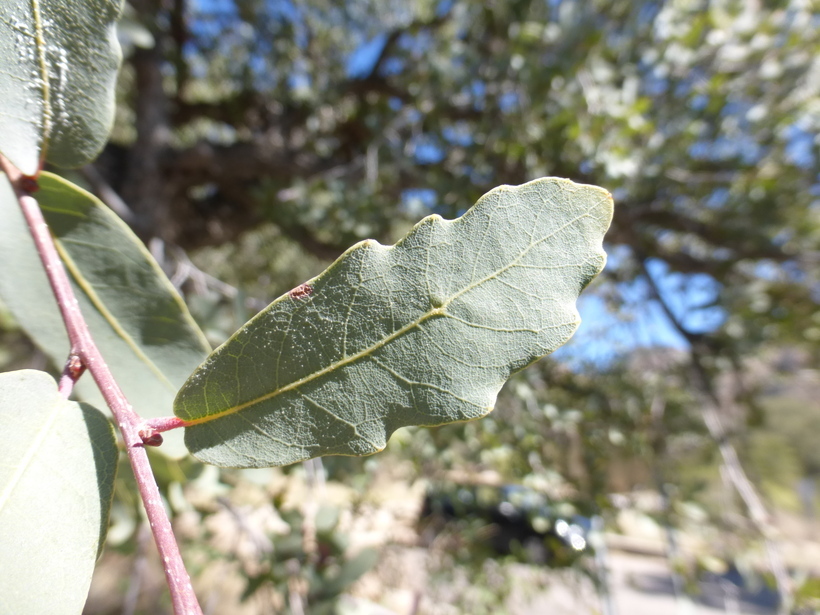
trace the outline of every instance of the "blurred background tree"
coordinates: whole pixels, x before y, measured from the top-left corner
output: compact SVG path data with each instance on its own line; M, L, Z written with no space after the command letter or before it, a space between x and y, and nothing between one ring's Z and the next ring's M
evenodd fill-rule
M816 363L820 338L820 137L820 8L810 0L347 0L131 0L119 30L125 49L115 135L99 160L82 171L88 184L132 225L182 288L214 343L220 342L263 304L319 271L354 242L369 237L391 244L424 215L457 216L491 187L552 175L604 186L615 196L616 214L608 240L609 265L581 306L586 322L570 346L514 378L492 416L479 422L400 433L378 464L412 460L417 476L452 482L454 470L467 482L490 473L497 484L527 484L589 516L612 510L611 493L650 489L662 495L656 514L661 525L683 525L682 503L697 503L717 526L754 538L772 537L771 509L800 509L795 484L812 485L820 469L814 433L818 418ZM325 460L329 474L356 483L371 460ZM5 369L30 349L5 320ZM792 586L775 555L772 570L783 593ZM741 495L737 511L726 510L728 484ZM712 554L731 560L739 549L734 543Z

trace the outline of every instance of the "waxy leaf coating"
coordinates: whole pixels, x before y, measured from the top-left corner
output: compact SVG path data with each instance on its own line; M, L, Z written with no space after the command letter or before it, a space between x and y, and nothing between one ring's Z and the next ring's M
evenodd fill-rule
M20 615L75 615L81 612L87 596L96 560L106 535L118 456L118 452L112 424L97 410L87 405L65 400L58 393L56 382L47 373L31 370L0 374L0 430L5 435L0 451L0 550L3 571L0 575L0 613Z
M122 0L3 0L0 4L0 132L3 136L0 151L24 174L35 175L43 158L59 166L81 166L96 157L108 138L114 115L114 90L121 54L115 31L115 21L121 12Z
M405 425L433 425L478 418L492 411L498 391L511 374L566 343L580 322L575 303L579 292L600 272L606 259L601 243L612 217L612 198L605 190L549 177L516 187L504 186L492 190L461 218L450 222L433 215L425 219L394 247L367 240L351 248L324 273L273 302L212 354L185 383L175 399L175 414L187 422L185 444L198 459L221 466L255 467L286 464L327 454L364 455L381 450L392 432Z

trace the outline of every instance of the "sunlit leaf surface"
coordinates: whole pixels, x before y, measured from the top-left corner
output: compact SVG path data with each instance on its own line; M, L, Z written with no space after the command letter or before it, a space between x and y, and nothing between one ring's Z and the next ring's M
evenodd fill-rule
M75 615L81 612L87 596L96 559L106 533L118 455L113 427L100 412L90 406L61 399L55 382L48 374L31 370L0 374L0 431L6 435L0 451L0 549L4 570L0 576L0 613L20 615Z
M363 455L382 449L393 430L406 425L433 425L481 417L492 410L498 391L511 374L565 343L580 324L575 302L580 291L599 273L606 261L601 242L612 216L612 197L603 189L550 178L515 187L503 186L488 193L465 215L451 222L434 215L422 221L398 244L389 248L370 240L354 246L321 275L273 302L216 351L184 384L175 401L175 413L189 423L184 439L191 453L205 461L226 467L279 465L327 454Z
M114 114L114 87L121 56L114 23L121 10L122 0L30 0L25 2L5 0L0 5L0 152L25 174L36 175L42 158L61 166L79 166L91 160L99 153L109 134Z

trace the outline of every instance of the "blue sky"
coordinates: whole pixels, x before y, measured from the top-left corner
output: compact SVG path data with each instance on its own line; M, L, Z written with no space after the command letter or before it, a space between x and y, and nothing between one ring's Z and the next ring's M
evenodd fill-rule
M556 353L556 358L562 358L572 363L590 361L603 364L638 347L654 347L687 348L688 344L671 323L657 302L653 300L647 280L639 278L629 284L618 284L617 290L620 294L624 305L619 312L613 312L602 297L595 294L595 284L582 295L578 305L582 320L582 324L575 336ZM705 275L689 276L670 274L664 262L656 260L649 263L649 271L673 311L693 333L712 330L722 325L725 315L718 309L699 309L696 307L709 303L719 290L716 282ZM363 77L370 72L387 39L383 33L364 43L347 59L347 74L351 77ZM406 191L403 198L407 215L422 217L435 208L434 191L419 189ZM435 164L444 157L441 145L428 139L420 139L412 149L416 163ZM201 8L211 11L233 10L232 3L221 0L198 0ZM618 267L620 258L611 254L609 267Z
M618 312L613 311L595 291L599 284L593 283L579 299L578 308L583 322L571 340L554 354L555 358L579 366L588 361L601 366L637 348L665 347L688 350L688 343L672 324L657 301L652 298L650 288L645 279L639 278L632 282L619 284L617 289L626 306ZM649 270L670 308L692 333L714 330L724 322L725 314L718 308L700 309L696 307L709 303L715 296L717 284L707 276L686 276L677 273L669 274L665 262L650 261Z
M591 361L597 364L604 364L621 355L639 347L663 347L687 349L688 343L672 324L659 304L652 299L648 283L640 278L630 284L620 284L618 289L628 307L628 320L624 320L624 313L613 312L602 298L596 295L594 284L580 299L578 305L582 320L582 325L571 340L555 354L556 358L567 360L571 363ZM648 264L649 271L671 309L690 331L699 332L713 330L722 324L725 316L719 309L697 309L713 300L719 288L716 282L707 275L686 276L681 274L670 274L665 263L656 259ZM374 38L357 49L348 59L347 72L352 77L363 76L369 73L386 40L386 35ZM419 163L434 164L442 159L444 153L437 144L430 142L419 142L414 149L414 156ZM414 214L425 205L433 206L434 192L421 190L406 191L405 201L413 204ZM610 257L610 266L618 266L618 259Z

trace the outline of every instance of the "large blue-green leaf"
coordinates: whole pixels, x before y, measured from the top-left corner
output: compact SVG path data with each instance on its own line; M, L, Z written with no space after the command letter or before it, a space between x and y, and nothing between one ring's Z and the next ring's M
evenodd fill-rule
M498 391L511 374L565 343L580 323L575 304L579 292L599 273L606 261L601 242L612 217L612 198L605 190L550 177L516 187L503 186L488 193L461 218L448 222L435 215L422 221L393 248L369 240L354 246L319 277L273 302L210 356L182 387L175 401L175 414L187 422L185 441L190 451L203 461L225 466L281 465L325 454L363 455L382 449L393 430L406 425L432 425L481 417L493 408Z
M48 374L31 370L0 374L0 432L5 435L0 451L0 549L3 564L0 576L0 613L19 615L76 615L82 612L97 557L105 538L117 464L118 451L112 425L99 411L87 405L65 400L58 394L56 383Z
M96 343L129 401L145 418L169 415L177 389L210 351L208 344L178 295L157 264L128 226L90 194L57 176L44 172L40 178L40 189L36 195L70 276L83 313ZM23 328L58 366L62 366L68 356L69 345L61 318L37 253L7 180L0 175L0 263L0 298ZM81 398L99 407L106 405L89 375L78 382L77 391ZM162 450L173 456L186 454L181 434L169 433Z
M0 152L25 174L35 175L43 158L59 166L81 166L96 156L106 141L113 121L115 80L120 61L120 51L114 25L122 6L121 0L3 0L0 4L0 135Z

